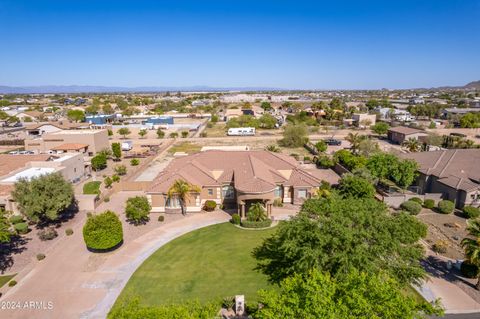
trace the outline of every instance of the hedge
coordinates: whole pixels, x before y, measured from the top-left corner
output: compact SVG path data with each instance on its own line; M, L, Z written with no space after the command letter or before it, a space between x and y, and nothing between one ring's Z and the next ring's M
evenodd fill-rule
M477 266L464 261L463 263L462 261L461 267L460 269L463 276L469 278L476 278L478 275L479 270Z
M438 208L441 214L449 214L453 212L455 207L454 203L452 201L446 200L441 200L438 204Z
M123 233L122 224L117 215L111 211L106 211L98 215L93 215L89 216L83 228L83 235L86 246L91 249L98 250L108 250L113 248L120 244L123 240Z
M270 219L265 219L267 220L259 221L249 221L247 220L241 221L241 226L245 228L265 228L270 226L272 222L272 220Z
M421 205L423 204L423 202L421 198L417 197L412 197L414 198L410 198L409 201L412 201L417 203Z
M480 217L480 209L476 207L470 206L465 206L463 209L463 213L465 217L469 219L472 218L477 218L479 215Z
M241 219L239 215L237 214L233 214L232 217L231 222L236 225L240 225L241 221Z
M425 208L431 209L434 208L435 204L435 201L432 199L425 199L423 204Z
M208 212L213 211L214 211L217 205L215 201L211 200L206 200L208 201L205 201L203 209Z
M415 201L410 200L405 202L404 202L399 206L403 209L409 212L410 214L415 215L416 215L421 211L422 207L419 203Z

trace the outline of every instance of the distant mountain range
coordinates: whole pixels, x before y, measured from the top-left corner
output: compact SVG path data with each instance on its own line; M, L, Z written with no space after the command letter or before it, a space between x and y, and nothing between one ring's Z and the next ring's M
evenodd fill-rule
M464 88L469 89L473 89L480 90L480 79L479 81L475 81L471 82L464 86Z
M0 94L17 94L40 93L50 94L59 93L133 93L172 92L180 91L187 92L216 92L239 91L273 91L284 90L279 88L257 87L229 87L221 88L217 87L201 86L175 87L121 87L99 86L82 86L78 85L60 86L53 85L51 86L24 86L20 87L4 86L0 86Z

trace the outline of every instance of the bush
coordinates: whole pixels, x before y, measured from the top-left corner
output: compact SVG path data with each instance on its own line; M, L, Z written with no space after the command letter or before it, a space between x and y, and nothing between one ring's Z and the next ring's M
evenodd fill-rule
M188 131L182 131L181 134L182 138L184 138L188 137Z
M412 197L414 198L410 198L409 201L412 201L417 203L421 205L423 204L423 202L421 198L417 197Z
M438 241L432 245L432 250L437 253L444 254L447 252L447 246L448 248L446 241L442 240L440 240Z
M15 216L11 216L9 220L11 224L16 224L24 222L23 216L19 215L13 215Z
M130 162L131 166L138 166L140 162L139 161L138 159L134 158L133 160L132 158Z
M51 240L57 237L58 235L57 231L53 228L47 228L42 230L37 233L38 237L43 241Z
M222 307L228 310L232 310L235 305L235 298L233 297L224 297L222 301Z
M241 219L239 215L237 214L233 214L231 220L232 223L236 225L240 225L241 221Z
M11 280L8 284L9 287L12 287L16 285L17 283L17 281L13 280Z
M119 182L120 181L120 177L117 175L113 175L112 177L112 181L115 182Z
M83 235L86 246L91 249L98 250L108 250L113 248L120 244L123 240L123 233L122 224L117 215L111 211L104 211L106 212L96 215L91 215L87 220L83 228Z
M445 214L449 214L453 212L455 207L453 202L448 200L441 200L438 204L437 206L439 210L440 213Z
M19 234L26 234L28 231L28 224L24 222L22 222L20 223L14 224L14 227L15 231Z
M107 167L107 156L103 153L99 153L91 159L91 164L92 168L94 171L98 171L103 169Z
M203 209L208 212L214 211L217 205L215 201L211 200L207 200L204 204L204 205Z
M431 209L434 208L435 204L435 201L432 199L425 199L423 204L425 208Z
M104 200L105 203L107 203L111 200L110 199L109 197L105 197Z
M36 255L37 260L40 261L46 258L46 255L42 253L40 253Z
M475 265L464 261L463 263L462 261L461 267L460 269L463 276L469 278L477 278L479 270L479 268Z
M245 228L265 228L270 226L272 222L272 220L270 219L264 219L266 220L258 221L249 221L247 220L241 221L241 226Z
M114 170L116 174L121 176L126 175L127 171L127 169L125 165L117 165L114 169Z
M83 186L83 194L99 195L100 193L100 188L101 182L99 181L90 181L92 182L85 183Z
M73 230L71 228L69 228L65 230L65 234L68 236L74 235L72 234L74 233Z
M151 206L146 196L136 196L128 199L126 204L125 213L128 220L132 222L136 225L143 223L149 220L149 215L151 208Z
M159 223L160 222L164 222L165 218L164 215L160 215L158 218Z
M282 199L278 198L276 198L273 203L273 206L276 207L283 207L283 204Z
M465 217L469 219L472 218L477 218L479 215L480 217L480 209L476 207L470 206L465 206L463 209L463 213Z
M400 207L408 212L413 215L416 215L421 211L422 207L418 202L413 201L409 200L401 204Z

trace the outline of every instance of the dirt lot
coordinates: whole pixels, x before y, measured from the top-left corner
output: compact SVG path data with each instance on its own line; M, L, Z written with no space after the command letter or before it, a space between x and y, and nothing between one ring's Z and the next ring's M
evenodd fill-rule
M423 209L418 218L428 225L428 232L426 240L425 240L431 249L434 244L443 241L447 247L447 251L441 255L454 259L464 259L464 255L463 250L460 245L461 240L467 236L466 227L466 219L460 216L453 214L441 214L428 209Z

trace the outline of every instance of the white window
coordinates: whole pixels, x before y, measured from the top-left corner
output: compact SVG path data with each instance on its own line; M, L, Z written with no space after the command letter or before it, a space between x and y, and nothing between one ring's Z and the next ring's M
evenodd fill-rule
M230 199L234 198L234 188L232 186L228 185L222 187L222 197L225 199Z
M172 197L168 197L166 201L166 205L165 206L169 208L180 208L180 201L178 197L174 196Z
M307 198L307 190L305 189L299 189L298 192L298 198L303 198L303 199Z

